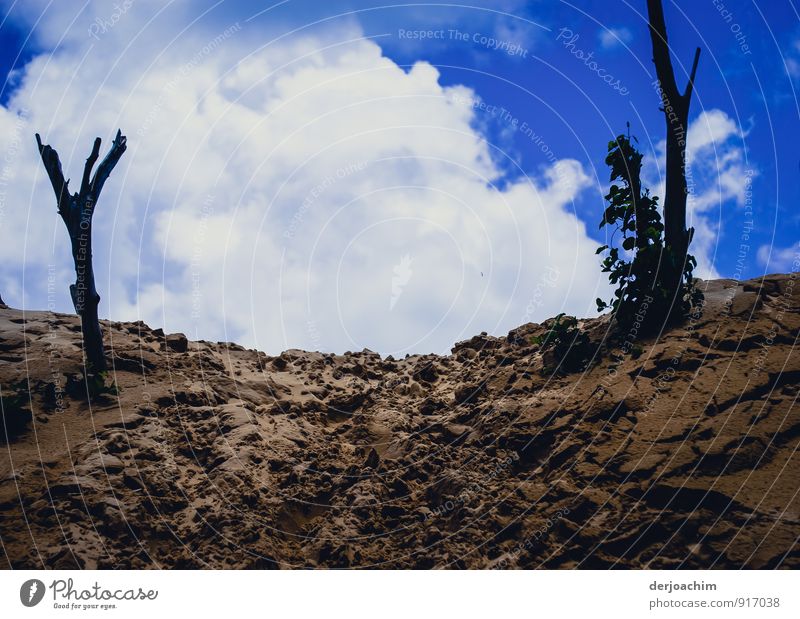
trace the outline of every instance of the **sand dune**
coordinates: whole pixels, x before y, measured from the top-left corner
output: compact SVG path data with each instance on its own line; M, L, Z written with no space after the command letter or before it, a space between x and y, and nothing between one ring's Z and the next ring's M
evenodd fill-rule
M138 323L102 323L119 391L87 403L81 381L79 320L75 316L0 308L0 375L9 445L0 445L0 553L4 567L145 568L149 567L278 568L306 567L467 568L729 568L800 567L800 409L796 406L800 373L800 288L794 276L778 275L746 282L708 281L702 315L655 338L636 341L632 354L621 356L609 349L588 372L549 376L540 371L547 360L531 339L546 327L527 323L503 337L481 335L456 345L449 356L424 355L395 360L367 351L337 355L289 350L275 357L227 343L191 342ZM594 343L605 338L609 319L603 317L582 322Z

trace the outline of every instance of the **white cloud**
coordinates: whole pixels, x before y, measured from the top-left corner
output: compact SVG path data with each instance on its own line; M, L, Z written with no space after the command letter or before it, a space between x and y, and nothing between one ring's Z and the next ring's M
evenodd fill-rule
M616 27L612 28L603 28L598 34L601 46L605 49L612 49L621 46L626 46L632 42L633 38L632 32L627 27Z
M759 262L765 269L769 273L784 273L800 271L800 242L791 246L783 248L767 245L763 245L758 249L757 256Z
M793 41L786 49L784 60L788 75L792 78L796 79L800 78L800 39Z
M247 29L187 35L175 38L138 3L98 41L74 33L88 27L97 9L80 18L56 53L37 57L24 69L20 88L0 114L0 132L6 148L19 109L27 109L26 148L18 151L1 226L0 258L24 275L25 300L11 288L4 297L8 303L45 306L47 263L59 264L58 304L66 311L69 262L66 237L31 137L34 128L60 152L67 176L78 177L94 135L110 136L119 125L129 137L129 149L104 190L95 220L96 264L104 314L116 319L135 318L208 339L236 340L274 352L290 346L334 350L369 348L386 353L443 350L456 340L484 330L500 334L521 323L561 313L592 314L595 296L608 296L591 240L572 209L572 200L592 182L578 161L562 160L535 177L495 188L501 173L476 126L473 109L454 100L475 97L466 87L442 87L436 68L421 62L405 72L355 30L331 38L302 36L264 45L251 40ZM413 260L413 270L394 306L389 306L394 268L402 255ZM61 15L44 29L49 41L71 20Z

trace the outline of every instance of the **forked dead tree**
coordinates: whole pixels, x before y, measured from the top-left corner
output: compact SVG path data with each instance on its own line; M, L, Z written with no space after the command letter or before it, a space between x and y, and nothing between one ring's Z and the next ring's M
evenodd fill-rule
M69 233L76 276L76 282L70 286L70 292L75 311L81 318L84 354L88 372L100 372L106 369L104 350L98 315L99 295L96 290L92 258L92 220L95 208L104 184L126 149L126 138L119 130L109 151L92 176L92 169L98 158L101 141L99 137L95 139L94 146L85 164L80 191L73 194L69 194L69 180L65 180L58 154L55 149L42 143L40 136L36 134L37 143L42 160L57 198L58 211Z
M696 50L687 86L681 94L678 89L671 59L662 4L662 0L647 0L650 33L653 52L653 56L667 129L666 168L666 186L663 206L664 220L665 245L672 250L674 256L681 261L685 260L693 230L686 230L686 210L688 190L686 178L686 143L689 109L700 53L699 46Z

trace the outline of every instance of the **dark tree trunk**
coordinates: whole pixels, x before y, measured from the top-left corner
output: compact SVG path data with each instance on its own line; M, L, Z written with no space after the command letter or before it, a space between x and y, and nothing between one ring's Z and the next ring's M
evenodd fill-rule
M631 162L630 177L630 189L634 207L634 211L636 231L636 245L637 249L643 249L647 248L649 239L647 234L648 218L642 213L643 199L640 175L641 173L641 156Z
M76 278L76 282L70 286L70 292L75 311L81 318L84 353L86 366L90 371L99 372L106 369L106 364L101 330L99 325L98 308L100 297L96 289L92 258L92 221L94 210L104 184L115 166L126 149L126 138L119 130L111 148L92 176L92 169L98 158L101 140L96 138L92 151L86 161L80 191L70 196L68 185L69 181L64 178L57 152L48 145L43 145L40 136L36 134L37 143L41 157L57 198L58 211L69 233Z
M682 94L678 91L671 59L662 4L661 0L648 0L649 27L653 51L653 56L666 123L667 135L666 162L666 187L663 206L665 233L665 243L680 260L685 259L693 230L686 230L686 208L688 191L686 177L686 142L690 101L701 48L697 48L687 86Z

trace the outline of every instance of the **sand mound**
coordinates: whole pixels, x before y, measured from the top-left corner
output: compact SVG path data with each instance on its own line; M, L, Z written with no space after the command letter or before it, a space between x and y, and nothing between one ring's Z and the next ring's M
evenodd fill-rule
M735 568L800 567L800 477L798 391L800 380L800 288L794 276L779 275L740 283L724 279L708 283L702 315L653 339L637 341L627 356L607 352L588 372L549 376L541 372L547 360L532 339L546 327L529 323L502 337L481 335L456 345L449 356L423 355L397 360L366 351L336 355L290 350L275 357L227 343L192 342L137 323L103 323L119 391L87 403L81 378L79 320L74 316L0 309L0 372L8 445L0 445L0 556L11 567L212 567L216 568L359 567ZM582 323L594 343L606 337L607 317Z

